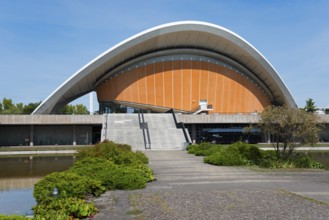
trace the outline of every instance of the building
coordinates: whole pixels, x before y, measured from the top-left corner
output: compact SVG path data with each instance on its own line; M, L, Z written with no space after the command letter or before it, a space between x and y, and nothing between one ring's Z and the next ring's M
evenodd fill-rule
M236 34L222 27L212 24L201 22L186 21L166 24L152 28L136 35L116 45L105 52L80 69L57 89L35 110L33 114L52 114L61 107L79 97L95 90L102 112L109 102L116 103L136 108L148 110L155 112L165 112L172 108L177 112L191 113L199 111L201 107L210 113L217 113L230 114L260 112L267 106L272 104L296 107L295 101L276 71L263 55L244 39Z
M270 105L285 105L293 108L297 107L293 98L288 89L274 68L259 51L241 37L231 31L219 26L209 23L193 21L184 21L161 25L142 32L123 41L109 49L76 72L59 87L27 118L0 118L0 129L4 137L16 125L25 131L25 143L31 145L46 143L82 144L93 143L98 140L111 139L120 142L136 144L135 148L140 149L152 145L152 149L156 148L161 149L166 145L177 145L179 149L184 148L188 142L200 142L205 130L219 131L223 134L240 135L243 129L257 124L259 118L257 114ZM122 105L154 113L163 113L173 109L176 113L182 113L173 118L169 119L162 114L107 114L86 118L82 116L52 116L59 108L92 91L96 91L101 113L107 112L107 108L112 108L117 105ZM222 140L229 141L237 140L234 138ZM22 142L23 135L16 144Z

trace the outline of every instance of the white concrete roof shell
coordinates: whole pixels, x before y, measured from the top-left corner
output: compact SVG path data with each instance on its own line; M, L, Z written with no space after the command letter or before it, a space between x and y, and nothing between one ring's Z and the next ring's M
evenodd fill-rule
M47 114L54 113L54 111L77 98L82 96L96 89L96 84L103 76L124 63L131 60L147 54L162 50L177 48L186 48L208 50L225 56L239 63L251 72L268 87L268 90L272 92L273 102L296 108L296 104L291 94L277 72L261 53L249 43L241 37L227 29L214 24L196 21L182 21L162 25L146 30L123 41L109 49L84 66L68 79L52 93L49 97L44 100L32 114Z

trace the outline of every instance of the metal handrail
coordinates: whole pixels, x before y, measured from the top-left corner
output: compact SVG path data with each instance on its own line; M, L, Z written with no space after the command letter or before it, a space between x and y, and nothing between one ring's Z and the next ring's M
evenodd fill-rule
M172 113L176 127L177 128L181 128L183 131L184 136L186 141L190 146L191 142L188 137L185 126L183 122L177 122L177 119L175 113L173 109L170 109L168 112Z
M144 145L145 149L151 149L151 143L149 131L147 122L145 122L143 110L139 110L138 112L139 122L140 127L142 130L144 142Z

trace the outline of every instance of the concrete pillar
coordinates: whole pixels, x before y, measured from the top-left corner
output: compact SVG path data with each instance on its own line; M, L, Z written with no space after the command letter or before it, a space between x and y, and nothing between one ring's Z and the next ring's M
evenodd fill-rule
M34 142L33 138L34 134L34 126L32 125L30 125L30 139L29 137L30 141L30 146L34 146Z
M73 125L73 144L75 147L76 143L76 125Z
M190 129L192 129L191 133L192 135L191 140L192 138L192 142L193 144L196 143L196 125L194 124L192 124L192 128Z

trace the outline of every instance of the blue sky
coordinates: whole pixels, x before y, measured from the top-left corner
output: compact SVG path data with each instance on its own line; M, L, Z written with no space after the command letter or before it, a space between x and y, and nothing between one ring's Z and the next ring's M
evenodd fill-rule
M13 99L14 103L21 102L26 104L43 100L69 77L84 65L103 52L121 41L148 28L169 22L187 20L197 20L213 23L224 27L236 33L245 39L258 49L270 62L278 72L292 94L298 106L303 107L306 99L313 98L317 106L329 106L329 1L323 0L275 0L232 0L228 1L212 0L157 0L123 1L101 0L54 0L50 1L40 0L0 0L0 101L5 97ZM74 103L88 104L89 96L78 99Z

